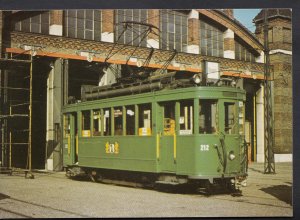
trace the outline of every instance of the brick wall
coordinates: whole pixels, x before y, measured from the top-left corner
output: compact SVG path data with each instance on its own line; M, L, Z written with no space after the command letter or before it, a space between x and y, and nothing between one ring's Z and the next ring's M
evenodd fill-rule
M63 23L63 11L61 10L51 10L50 13L50 25L62 25Z
M269 28L273 30L273 36L268 39L272 41L269 44L269 48L273 54L270 54L270 63L274 69L273 105L274 125L274 152L278 154L292 153L293 141L293 129L292 122L293 124L292 113L293 108L292 101L293 103L292 94L292 55L287 54L292 51L292 43L285 42L283 30L285 28L291 29L291 20L278 17L269 20ZM257 23L256 35L262 43L264 40L263 23ZM276 50L283 50L283 51L275 53ZM272 34L269 30L269 34Z
M149 9L148 12L148 23L153 25L158 28L159 28L160 24L159 26L159 10ZM154 30L156 34L150 33L148 36L149 39L152 39L159 40L159 35L158 31L154 29Z
M228 50L235 51L235 43L234 38L224 38L224 51Z
M189 19L188 20L188 45L200 45L199 28L199 23L200 23L199 19L193 18Z
M102 30L103 34L105 32L113 33L114 31L114 10L111 10L105 9L103 10L102 11Z

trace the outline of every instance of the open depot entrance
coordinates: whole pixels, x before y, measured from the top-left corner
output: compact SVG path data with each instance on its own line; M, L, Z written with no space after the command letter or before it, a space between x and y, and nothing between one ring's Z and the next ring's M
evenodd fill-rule
M51 120L55 114L48 109L52 108L57 110L59 117L61 110L61 105L67 103L69 97L80 99L81 84L98 85L99 79L100 68L98 63L90 63L86 61L55 59L47 57L36 56L32 57L32 91L30 91L30 55L20 54L14 55L11 58L1 59L0 86L0 157L1 163L0 167L28 169L29 163L28 158L29 140L29 107L30 92L32 92L32 104L31 108L32 112L31 143L31 165L33 169L44 169L46 160L50 157L60 144L60 117L57 124ZM59 84L54 82L56 77L60 77ZM60 92L52 94L51 90L59 90Z

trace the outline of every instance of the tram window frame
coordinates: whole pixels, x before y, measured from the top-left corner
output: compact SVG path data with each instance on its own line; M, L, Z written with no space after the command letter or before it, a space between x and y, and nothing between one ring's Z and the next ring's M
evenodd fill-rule
M114 116L114 136L122 136L123 134L124 127L123 122L123 107L121 106L117 106L119 107L114 107L114 112L113 110ZM116 117L116 114L120 114L118 115Z
M70 114L65 114L64 113L63 118L64 133L63 136L64 138L68 138L70 136L71 128L71 119Z
M237 111L236 109L237 107L235 102L224 102L224 132L227 134L236 134L238 133L237 126L237 122L236 117L237 119ZM232 115L231 117L229 116Z
M164 102L160 104L162 106L163 110L163 135L167 136L174 135L176 132L176 102L172 101L168 101L170 102Z
M102 114L100 109L95 109L91 112L93 112L93 121L92 126L93 128L92 127L93 134L91 135L96 136L102 136ZM99 114L94 114L97 112ZM96 119L95 117L96 115Z
M218 133L219 127L219 119L218 115L219 110L218 109L219 105L218 100L214 99L200 99L199 102L199 114L198 112L199 118L198 117L199 127L199 133L202 134L214 134ZM213 109L212 106L215 106ZM203 117L204 115L204 119Z
M147 103L143 104L138 104L138 135L141 136L151 136L152 134L152 107L151 103ZM146 114L149 118L145 118ZM145 122L147 122L147 126L145 126ZM150 121L145 121L145 120L149 120Z
M81 111L81 136L84 137L90 137L91 135L91 111L89 110L85 110ZM87 128L89 129L86 129Z
M186 99L188 100L183 100L179 102L180 104L178 124L179 122L179 134L182 135L190 135L194 134L194 100L192 99Z
M103 129L103 136L111 136L112 134L111 117L111 108L104 108L103 111L103 124L104 122Z
M136 119L135 113L136 115L135 106L133 105L129 105L131 106L125 106L125 112L126 116L124 117L126 117L125 121L126 125L126 133L124 134L129 135L135 135L135 131Z

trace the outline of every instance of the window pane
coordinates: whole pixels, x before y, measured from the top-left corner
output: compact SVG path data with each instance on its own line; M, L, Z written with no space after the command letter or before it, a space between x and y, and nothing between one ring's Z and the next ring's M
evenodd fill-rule
M13 29L17 31L20 31L21 29L21 22L17 22L14 24L14 28Z
M95 21L100 22L101 20L101 11L99 10L94 10L94 19Z
M134 135L135 133L135 110L134 106L127 106L126 109L126 135Z
M45 12L41 14L41 22L45 24L49 24L49 12Z
M179 120L180 128L180 135L188 135L193 134L193 100L186 100L180 102L180 116Z
M147 16L146 10L132 9L128 9L126 10L117 10L116 17L115 19L117 24L116 32L115 37L116 40L119 39L119 43L139 46L146 46L146 37L141 43L141 39L143 38L146 27L143 26L138 24L130 24L126 29L125 33L123 33L124 28L122 23L119 22L126 21L131 21L144 22L146 21L145 17Z
M93 30L93 21L91 20L86 20L85 27L86 29Z
M205 55L221 57L223 56L223 41L224 43L223 36L223 32L217 28L209 24L204 21L200 21L200 40L201 38L200 50L201 54Z
M69 17L68 20L68 27L71 28L75 28L76 26L76 21L74 17Z
M164 127L164 135L174 135L175 133L175 103L173 102L163 103L164 113L164 119L163 123Z
M88 30L86 30L85 33L85 39L92 40L93 40L93 32Z
M108 136L111 135L111 113L110 109L104 109L104 136Z
M115 132L114 130L114 135L123 135L123 125L122 114L123 116L122 111L122 107L115 107L114 110L114 126Z
M204 134L213 134L217 132L217 101L215 100L200 100L199 111L199 133Z
M70 136L70 116L71 115L67 114L65 115L64 116L64 138L66 138Z
M235 103L224 103L225 111L225 133L230 134L236 134L237 132L235 120L236 116Z
M31 18L31 23L38 23L36 24L40 23L40 15L36 15L32 17Z
M150 135L151 135L152 130L151 117L152 119L151 112L151 104L141 104L143 105L138 105L139 111L139 135L145 136Z
M21 25L22 31L26 32L30 32L30 18L28 18L22 21L22 27Z
M31 32L38 33L40 33L40 24L34 23L32 23L31 26Z
M93 110L93 136L101 136L101 114L100 110Z
M84 10L77 10L77 18L80 19L84 19Z
M93 16L94 14L93 11L95 10L85 10L85 18L89 20L93 20Z
M90 133L91 121L91 117L89 109L88 111L83 111L82 114L82 137L90 137Z

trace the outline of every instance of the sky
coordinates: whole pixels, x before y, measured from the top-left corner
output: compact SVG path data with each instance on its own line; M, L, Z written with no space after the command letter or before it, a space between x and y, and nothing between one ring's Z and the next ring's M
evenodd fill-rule
M234 9L234 17L239 21L248 29L252 32L254 32L255 31L255 27L254 23L252 23L253 18L259 13L261 9Z

